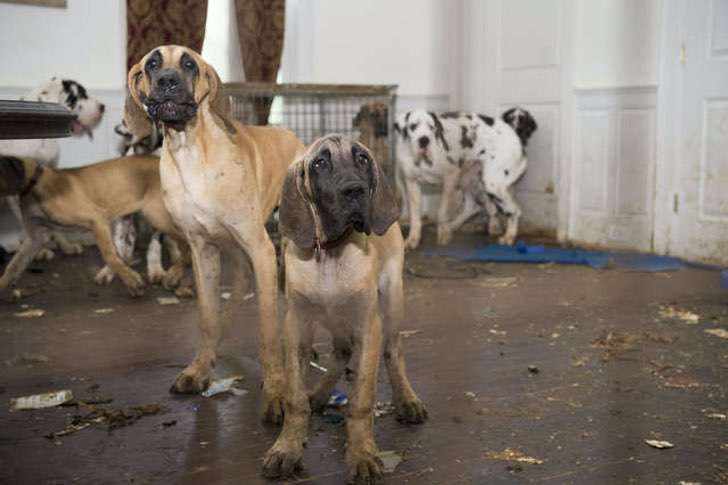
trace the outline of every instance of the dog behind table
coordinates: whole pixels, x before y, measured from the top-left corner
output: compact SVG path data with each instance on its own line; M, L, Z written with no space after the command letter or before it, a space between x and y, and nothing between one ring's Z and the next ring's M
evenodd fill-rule
M36 253L49 238L52 231L82 228L93 232L104 260L114 272L119 275L133 296L143 293L144 283L143 278L121 259L114 248L111 231L112 220L139 211L158 229L181 238L162 201L159 174L159 158L150 156L117 157L118 158L74 169L55 169L31 160L12 157L0 157L0 196L15 196L20 207L27 235L0 278L0 291L7 290L21 275ZM182 257L165 275L165 286L177 286L189 258Z
M525 172L527 165L525 148L529 138L538 126L527 111L517 108L505 112L502 120L475 113L460 112L446 113L440 115L422 110L411 111L399 117L395 125L397 136L397 159L406 190L410 223L410 230L406 243L407 247L414 248L419 245L421 233L421 204L423 183L433 183L443 186L442 197L438 211L438 244L447 244L452 237L452 233L471 217L485 209L489 217L489 233L500 234L499 213L505 217L506 229L498 241L503 244L513 244L516 238L521 211L512 194L512 186ZM474 161L481 163L482 188L485 194L475 197L464 191L464 202L459 214L450 220L449 209L455 191L460 183L463 166Z
M93 131L100 123L105 110L105 105L99 100L89 95L84 86L73 80L52 77L49 81L42 84L20 99L23 100L57 103L69 109L76 117L72 124L72 135L77 136L87 135L92 140ZM57 167L60 155L60 142L56 139L29 139L27 140L0 140L0 155L32 159L51 167ZM72 244L61 234L56 232L52 234L52 241L56 243L64 254L79 254L83 251L79 244ZM22 216L15 200L11 197L8 202L18 222L22 224ZM49 248L42 248L37 255L38 259L52 259L55 253Z
M287 309L284 328L288 379L288 397L283 431L264 459L263 475L270 477L286 477L300 470L310 411L323 411L335 385L344 372L354 350L360 350L355 392L348 405L346 459L352 483L375 483L382 478L382 465L377 453L372 424L380 356L384 353L398 420L410 423L422 423L428 414L412 388L406 374L399 329L404 313L403 279L404 248L401 231L397 222L400 212L393 193L379 165L365 146L340 135L328 135L312 143L301 160L289 167L280 208L280 224L283 238ZM334 360L310 396L305 392L305 374L312 356L313 322L320 322L333 336Z

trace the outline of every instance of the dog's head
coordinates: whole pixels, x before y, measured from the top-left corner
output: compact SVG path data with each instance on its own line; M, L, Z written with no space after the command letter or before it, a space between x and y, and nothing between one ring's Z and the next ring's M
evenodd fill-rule
M527 110L517 107L508 110L503 113L502 116L503 121L510 125L519 137L523 147L526 147L529 139L536 130L537 130L538 126L535 120Z
M445 138L443 125L439 117L435 114L431 112L423 110L417 110L408 112L398 118L395 124L395 131L399 135L400 139L409 149L412 155L418 160L426 159L431 161L433 158L433 151L443 149L449 152L449 146Z
M352 124L354 128L358 129L363 132L366 131L375 137L380 138L388 136L389 118L387 105L381 102L371 102L373 103L364 104L359 111L354 119Z
M138 137L143 138L152 132L152 122L162 124L166 127L181 131L195 120L199 109L208 104L217 121L228 127L229 100L222 93L220 79L214 68L205 62L199 54L189 48L175 45L166 45L155 48L142 58L140 62L131 68L128 75L128 83L129 95L126 102L124 119L129 130Z
M93 139L92 132L101 122L106 106L96 98L89 96L84 86L73 80L52 77L49 81L41 85L23 99L57 103L66 106L76 117L72 125L72 132L74 136L80 136L86 134Z
M26 171L24 162L19 158L7 156L0 156L0 197L12 196L20 194L24 189L26 182Z
M282 236L292 240L299 248L309 249L318 244L335 243L352 230L368 234L383 235L399 217L400 211L393 193L379 165L365 146L340 135L327 135L315 141L309 146L302 159L290 166L284 185L279 213Z

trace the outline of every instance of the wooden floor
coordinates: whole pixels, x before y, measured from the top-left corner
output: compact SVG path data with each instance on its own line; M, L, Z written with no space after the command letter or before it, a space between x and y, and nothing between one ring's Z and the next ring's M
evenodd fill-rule
M585 267L485 264L464 266L415 254L408 256L406 331L405 347L411 381L429 409L430 420L423 426L401 426L390 414L375 420L378 447L403 453L405 459L387 479L389 484L607 483L626 484L728 483L728 421L719 419L728 411L728 341L704 330L728 327L728 292L718 289L718 272L692 268L669 274L636 273L617 270L596 271ZM22 279L21 286L38 292L19 303L0 303L0 362L4 362L0 392L0 483L163 483L248 484L267 483L259 476L262 457L279 430L259 423L260 376L255 349L255 298L246 301L240 319L226 330L217 376L244 375L242 386L250 392L245 396L181 397L167 393L173 378L192 356L196 338L196 308L192 300L162 307L156 298L168 294L153 287L140 299L129 299L119 283L100 289L92 284L91 270L99 258L89 249L86 255L40 264ZM50 440L43 435L63 429L68 417L81 412L74 407L8 412L9 398L67 388L80 398L94 395L112 398L109 409L159 402L162 411L110 432L103 423ZM344 429L335 413L313 419L305 458L306 471L296 483L335 484L344 483ZM42 318L17 318L21 303L47 311ZM386 402L391 396L385 373L380 373L379 399ZM674 449L655 449L645 443L653 439L670 441ZM48 362L24 363L19 355L42 354ZM320 343L320 364L326 367L330 346ZM340 390L349 393L348 383L341 382Z

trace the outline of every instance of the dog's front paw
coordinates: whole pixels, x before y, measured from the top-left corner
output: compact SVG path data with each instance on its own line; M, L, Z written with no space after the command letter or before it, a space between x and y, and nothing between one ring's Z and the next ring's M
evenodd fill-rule
M383 483L383 463L374 451L362 451L348 450L346 460L348 467L348 483L356 485L371 485Z
M449 243L452 239L452 231L448 224L440 224L437 229L437 241L439 245L445 245Z
M62 253L69 256L74 255L81 255L83 252L83 245L76 243L66 243L60 246Z
M405 241L405 248L413 250L417 248L419 244L421 238L413 236L409 236Z
M131 270L125 274L120 275L124 282L130 295L133 297L138 297L144 295L145 284L143 279L140 274L132 270Z
M175 296L179 297L180 298L191 298L195 296L194 290L192 286L182 286L177 288L174 292Z
M108 266L104 266L102 269L97 272L94 278L95 284L102 286L109 285L113 280L115 276L113 272Z
M274 479L288 478L293 477L295 473L303 469L303 447L301 444L289 439L279 438L265 455L263 463L262 474L265 478Z
M166 281L167 273L161 268L153 268L148 270L147 276L149 283L155 285L162 284ZM166 285L163 286L168 289Z
M52 249L46 248L41 248L36 255L34 259L37 261L48 261L52 260L55 256L55 254Z
M495 217L490 217L488 224L488 234L493 236L498 235L502 235L503 231L500 221Z
M170 392L174 393L189 394L198 394L207 389L210 383L210 379L209 370L201 368L198 366L190 365L179 374L170 388Z
M418 399L413 399L408 401L403 401L396 404L396 418L399 422L407 424L422 424L427 420L428 414L424 404Z
M165 289L170 290L178 287L182 278L184 275L184 268L177 266L172 266L164 275L161 281Z
M511 246L515 243L515 236L506 234L502 236L498 239L498 243L502 245L506 245Z

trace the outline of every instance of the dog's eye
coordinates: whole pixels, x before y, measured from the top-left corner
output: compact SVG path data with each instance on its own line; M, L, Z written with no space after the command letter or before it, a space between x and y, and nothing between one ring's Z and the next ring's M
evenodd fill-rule
M147 68L151 70L155 69L159 66L159 62L155 59L150 59L147 63Z
M323 157L317 157L312 163L312 168L316 170L318 170L324 167L326 163L326 159Z
M195 68L195 63L190 59L188 59L184 61L184 67L187 69L191 70Z
M369 164L370 160L369 156L365 153L363 152L359 152L356 156L356 161L361 164L364 165Z
M417 123L413 123L411 124L410 125L410 130L412 131L416 130L417 126Z

